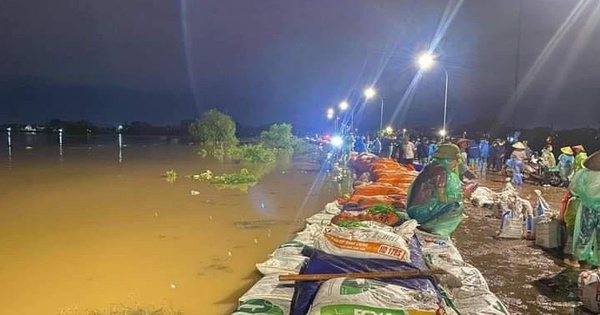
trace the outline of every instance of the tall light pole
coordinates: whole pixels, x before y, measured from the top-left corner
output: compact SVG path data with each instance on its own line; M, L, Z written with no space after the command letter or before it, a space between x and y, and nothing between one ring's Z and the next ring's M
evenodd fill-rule
M354 109L349 107L351 106L349 104L347 101L342 101L339 105L340 111L342 111L342 112L350 108L351 121L350 124L352 130L354 126L354 124L353 126L354 120Z
M364 94L367 100L374 97L375 96L379 97L381 101L380 121L380 126L379 131L383 130L383 117L384 105L384 101L382 97L378 95L377 96L376 90L372 87L368 88L364 91Z
M449 81L449 76L447 71L445 67L441 67L444 71L445 75L445 86L444 101L443 122L443 126L441 131L442 139L444 143L447 132L446 126L447 112L448 89ZM420 55L417 60L417 63L420 69L425 71L431 68L436 62L435 56L428 52L425 52Z

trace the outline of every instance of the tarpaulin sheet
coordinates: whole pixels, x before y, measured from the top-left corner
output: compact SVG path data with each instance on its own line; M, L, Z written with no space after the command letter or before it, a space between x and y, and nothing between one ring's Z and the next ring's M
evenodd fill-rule
M308 263L299 274L351 273L366 272L427 270L428 269L418 242L416 236L413 236L409 243L411 262L404 262L396 260L378 259L363 259L331 255L310 247L305 247L302 254L311 258ZM308 311L320 286L319 282L297 282L295 288L292 303L291 315L305 315ZM423 291L429 291L441 298L433 277L422 277L424 278L402 279L389 278L377 279L377 280L396 285L403 286L407 288Z

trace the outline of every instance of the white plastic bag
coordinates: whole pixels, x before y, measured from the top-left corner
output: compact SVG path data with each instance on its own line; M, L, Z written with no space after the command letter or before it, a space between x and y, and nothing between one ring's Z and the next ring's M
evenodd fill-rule
M293 285L283 284L279 282L278 275L270 275L262 278L243 295L239 300L238 308L234 311L233 315L253 314L256 315L289 314L291 310L291 302L293 295L294 289Z
M419 291L374 280L366 279L335 278L324 282L318 291L308 315L351 314L360 314L364 315L377 314L412 314L427 315L444 314L438 303L436 292Z
M334 255L359 258L372 258L393 259L403 261L410 261L410 252L407 241L403 236L385 230L361 228L351 228L347 229L341 228L331 227L326 229L324 234L318 237L315 241L315 248L319 249L327 253Z
M540 247L549 249L561 247L562 243L562 238L561 231L562 227L560 221L556 219L550 220L544 217L540 217L536 225L535 234L536 232L536 239L535 244Z
M590 270L584 271L580 273L578 278L579 298L580 300L587 309L595 313L600 313L600 271L596 269L597 270Z
M301 268L307 263L308 259L307 257L299 255L289 255L285 256L275 256L268 259L264 262L256 264L256 268L264 275L277 274L298 274Z
M521 239L523 234L523 222L522 218L519 214L515 214L512 210L506 210L503 215L501 221L500 231L499 238L516 239Z

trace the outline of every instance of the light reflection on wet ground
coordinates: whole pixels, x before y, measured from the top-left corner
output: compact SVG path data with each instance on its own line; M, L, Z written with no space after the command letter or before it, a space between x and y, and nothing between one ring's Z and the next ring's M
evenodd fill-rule
M183 145L170 145L163 143L131 143L123 150L120 164L118 145L69 145L66 141L62 157L56 144L34 143L32 150L26 150L23 143L14 145L10 161L5 150L0 151L0 161L6 164L0 168L0 263L0 314L57 314L62 310L78 309L81 315L92 309L106 309L116 303L149 305L170 307L188 314L225 314L234 309L236 301L260 276L253 267L304 225L303 220L338 195L337 185L321 181L310 191L319 168L307 160L284 163L263 177L260 183L245 192L237 190L221 190L183 177L209 169L216 173L239 170L240 166L223 164L209 158L200 159L196 148ZM160 176L170 169L175 169L180 176L175 183L169 184ZM191 189L199 191L199 195L190 195Z
M562 256L560 250L544 250L535 246L533 241L499 239L494 237L496 232L499 228L500 220L493 217L491 210L470 205L466 209L468 217L452 236L465 260L477 267L483 274L487 280L491 290L505 303L511 314L587 314L579 305L577 294L577 277L580 271L568 268L562 263ZM533 190L540 189L545 199L557 210L560 206L560 202L565 190L561 188L547 188L525 184L521 195L529 200L535 208L537 200ZM487 181L482 181L481 185L488 187L498 192L505 186L505 177L490 174Z

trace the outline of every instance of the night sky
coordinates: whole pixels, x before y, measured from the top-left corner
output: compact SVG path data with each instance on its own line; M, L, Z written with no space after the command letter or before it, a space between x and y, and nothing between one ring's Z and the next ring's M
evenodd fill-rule
M468 1L332 0L126 0L4 0L0 5L0 122L45 121L53 118L86 119L105 124L139 120L163 124L193 117L210 107L226 111L242 124L255 125L286 121L302 129L326 127L325 110L347 98L356 105L362 105L361 89L374 84L385 101L385 124L394 118L396 126L441 126L445 66L449 75L448 121L451 125L470 121L482 116L495 116L519 126L598 127L600 123L600 3L596 0L475 0ZM360 119L363 129L379 126L379 102L371 101L364 105ZM431 48L440 60L433 69L419 74L415 64L416 54ZM518 67L516 62L518 33L521 37ZM515 93L515 73L518 68L519 89ZM522 18L518 19L520 1Z

